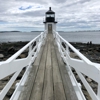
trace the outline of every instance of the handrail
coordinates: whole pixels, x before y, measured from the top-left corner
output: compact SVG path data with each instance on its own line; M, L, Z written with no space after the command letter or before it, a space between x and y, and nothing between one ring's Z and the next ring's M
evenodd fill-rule
M27 44L21 49L16 53L9 58L8 60L0 62L0 80L1 80L6 77L12 74L13 74L13 75L9 81L3 89L1 90L0 95L0 100L3 100L5 96L9 90L16 79L24 67L26 67L26 70L22 78L21 78L20 82L17 86L15 90L15 91L10 99L11 100L16 100L13 98L17 98L20 94L21 90L21 88L24 84L28 76L28 74L30 71L29 69L31 68L31 64L33 63L41 47L45 41L46 35L47 35L47 31L43 31L45 32L41 32L41 34L39 35ZM16 59L19 55L23 53L27 48L28 50L28 56L26 58L20 59ZM36 45L32 48L34 42L36 42Z
M92 99L93 100L100 100L100 76L99 78L100 74L100 64L94 63L92 62L82 54L74 47L67 41L58 34L58 32L54 31L53 30L53 34L57 45L60 53L61 53L61 55L64 61L67 65L66 67L69 73L70 78L74 87L74 88L79 100L86 100L86 99L81 89L79 84L76 79L72 71L72 68L74 68L80 79L84 85L89 94ZM98 92L97 94L94 92L90 85L86 80L83 75L83 74L87 76L98 83L98 89L97 87ZM71 58L70 56L70 52L69 48L80 58L79 60L74 58ZM64 43L66 47L65 49L62 45L62 43Z

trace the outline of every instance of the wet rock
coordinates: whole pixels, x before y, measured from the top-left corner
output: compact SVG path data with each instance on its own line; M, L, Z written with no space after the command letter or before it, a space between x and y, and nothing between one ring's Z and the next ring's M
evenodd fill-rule
M0 59L5 57L4 56L3 54L0 54Z
M5 97L4 100L9 100L10 98L9 97Z
M26 56L25 54L22 54L18 57L23 58L27 57Z
M91 81L92 83L92 79L88 78L85 79L90 83Z
M3 61L6 61L7 59L8 58L4 58Z
M100 48L98 47L95 49L99 52L100 52Z
M20 80L22 77L25 71L25 69L23 69L17 78L17 80Z
M13 46L9 48L7 52L10 54L14 54L16 50L15 49Z
M4 81L1 81L0 79L0 90L2 90L6 84L8 82Z
M95 88L93 89L96 94L97 94L97 88Z
M14 89L10 89L7 94L7 97L11 97L14 91Z
M80 79L78 75L75 76L78 82L80 82Z
M93 89L98 87L98 85L93 83L92 81L90 84L90 85Z
M88 100L92 100L89 94L86 96L86 99Z
M62 45L65 49L66 47L66 46L64 42L62 42Z
M83 90L83 92L86 98L86 100L92 100L89 94L86 90Z
M86 90L83 90L84 95L87 96L88 94Z
M85 50L81 48L80 51L81 52L83 52Z
M33 47L36 46L36 40L33 44Z
M83 91L87 89L83 86L85 85L82 85L82 89Z
M75 53L71 52L70 55L70 57L78 59L80 59Z
M3 81L7 81L11 78L9 76L7 77L1 80Z

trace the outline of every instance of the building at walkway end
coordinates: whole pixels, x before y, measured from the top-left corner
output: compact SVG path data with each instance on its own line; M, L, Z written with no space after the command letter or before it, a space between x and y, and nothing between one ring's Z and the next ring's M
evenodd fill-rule
M48 33L52 33L54 29L56 32L56 24L57 22L55 20L55 12L51 10L51 7L49 7L49 9L45 14L45 22L44 20L45 27L45 31L46 29Z

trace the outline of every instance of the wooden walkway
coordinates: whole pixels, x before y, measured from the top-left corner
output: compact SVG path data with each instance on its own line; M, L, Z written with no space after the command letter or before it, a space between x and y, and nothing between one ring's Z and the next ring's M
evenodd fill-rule
M56 45L53 39L53 35L49 33L47 36L46 42L44 46L43 45L34 63L29 76L24 88L24 89L20 96L19 100L78 100L75 93L71 82L65 67L65 65L62 60L59 53Z

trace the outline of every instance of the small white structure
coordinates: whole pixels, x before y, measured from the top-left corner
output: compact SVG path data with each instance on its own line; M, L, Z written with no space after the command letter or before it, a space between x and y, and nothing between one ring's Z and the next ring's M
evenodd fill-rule
M45 19L44 23L45 25L45 29L47 32L48 33L52 33L54 29L56 32L56 24L57 22L55 20L55 12L52 11L50 6L49 9L45 14Z

